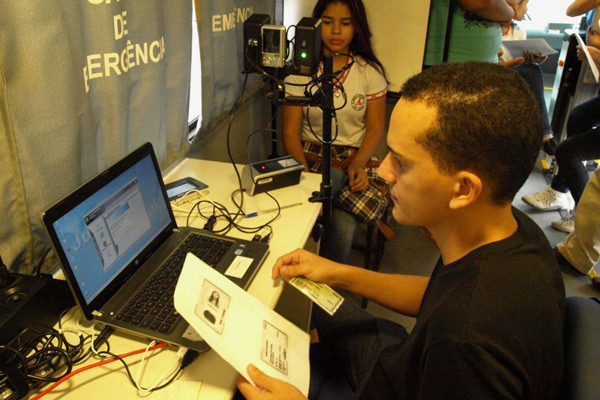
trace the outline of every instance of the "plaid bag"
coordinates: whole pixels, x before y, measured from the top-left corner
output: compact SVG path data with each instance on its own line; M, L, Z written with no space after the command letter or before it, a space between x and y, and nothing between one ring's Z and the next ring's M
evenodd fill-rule
M372 156L366 167L369 184L368 188L361 192L351 190L348 182L336 193L333 194L333 204L337 207L355 216L359 222L371 223L381 219L388 205L388 184L382 179L378 177L377 172L380 162L375 156ZM308 166L311 172L322 173L322 143L302 139L303 147L303 151L307 161ZM337 168L346 172L348 167L354 159L358 150L356 147L333 145L331 150L332 168Z

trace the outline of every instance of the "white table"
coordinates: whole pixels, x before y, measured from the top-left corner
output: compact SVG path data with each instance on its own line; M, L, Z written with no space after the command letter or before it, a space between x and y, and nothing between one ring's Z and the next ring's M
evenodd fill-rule
M213 350L200 355L198 359L186 368L178 379L167 388L150 394L140 394L128 381L122 364L118 361L88 370L69 379L44 397L58 399L83 399L87 400L111 398L196 399L231 399L238 373L224 361ZM271 280L271 269L278 257L299 247L311 247L310 235L321 209L321 204L307 202L312 192L318 190L321 179L319 174L303 173L299 184L269 192L283 205L299 202L303 205L283 209L279 218L271 224L273 232L270 242L270 252L247 291L269 307L275 308L284 289L284 284ZM232 193L237 187L237 180L232 164L190 158L184 160L164 176L165 183L190 176L209 185L208 198L224 205L231 211L236 210L230 198ZM150 386L174 363L177 348L159 350L148 359L143 378L143 385ZM120 354L146 347L149 341L116 332L109 339L112 353ZM264 193L252 197L244 195L244 211L249 212L270 209L277 205ZM282 296L295 304L282 307L287 310L296 309L305 319L309 302L293 293L289 286L285 286L287 295ZM276 213L269 213L242 220L243 225L258 226L273 218ZM126 359L135 377L141 358L141 354ZM233 229L226 235L249 240L254 236ZM202 227L206 221L194 215L190 220L190 226ZM185 225L187 214L175 212L179 226ZM71 323L81 316L77 311ZM98 359L93 359L82 365L95 363Z

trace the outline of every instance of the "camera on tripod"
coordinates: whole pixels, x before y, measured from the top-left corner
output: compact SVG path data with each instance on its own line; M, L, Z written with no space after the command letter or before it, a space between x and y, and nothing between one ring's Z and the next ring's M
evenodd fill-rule
M289 42L294 43L293 56L290 62L286 63L288 44L285 26L270 25L270 16L265 14L252 14L244 23L243 35L244 71L262 73L264 68L270 68L283 69L283 75L305 75L309 76L313 74L320 60L321 42L321 19L304 17L295 27L295 38Z

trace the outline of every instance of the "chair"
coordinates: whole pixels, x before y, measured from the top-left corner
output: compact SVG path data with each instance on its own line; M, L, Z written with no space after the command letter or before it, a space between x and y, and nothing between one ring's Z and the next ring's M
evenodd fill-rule
M568 297L566 301L564 334L565 348L565 373L563 387L558 400L591 400L600 398L600 300L596 298Z

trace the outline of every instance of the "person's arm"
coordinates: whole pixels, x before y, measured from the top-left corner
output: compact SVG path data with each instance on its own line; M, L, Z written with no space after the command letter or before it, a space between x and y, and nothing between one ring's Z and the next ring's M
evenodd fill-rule
M475 14L485 19L493 21L511 21L515 16L515 9L519 2L519 0L458 0L458 2L462 8Z
M379 145L383 137L385 127L386 95L381 98L367 102L365 121L365 127L366 131L365 135L354 160L348 167L348 174L351 189L355 191L362 191L368 188L368 177L365 171L365 167L373 154Z
M285 150L288 154L292 156L295 160L304 165L306 171L308 171L308 165L303 150L300 135L302 127L303 115L303 111L301 106L283 106L283 142Z
M500 61L497 63L503 66L511 68L514 67L518 66L524 63L525 62L525 58L523 57L515 57L517 58L513 58L507 61Z
M586 47L592 58L596 63L596 64L600 64L600 34L595 32L590 28L589 28L586 35L586 39L587 45ZM586 60L585 52L578 46L577 53L578 57L581 61Z
M419 310L423 296L429 282L429 277L380 273L331 261L302 249L298 249L279 258L273 268L272 278L277 279L280 275L285 281L297 276L302 276L314 281L323 283L346 290L371 300L385 307L410 316L416 316Z
M567 16L574 17L583 14L596 7L600 5L600 0L576 0L569 5L566 11Z
M591 27L587 29L586 37L586 41L587 47L592 46L590 47L595 47L596 49L600 49L600 32L595 32Z

